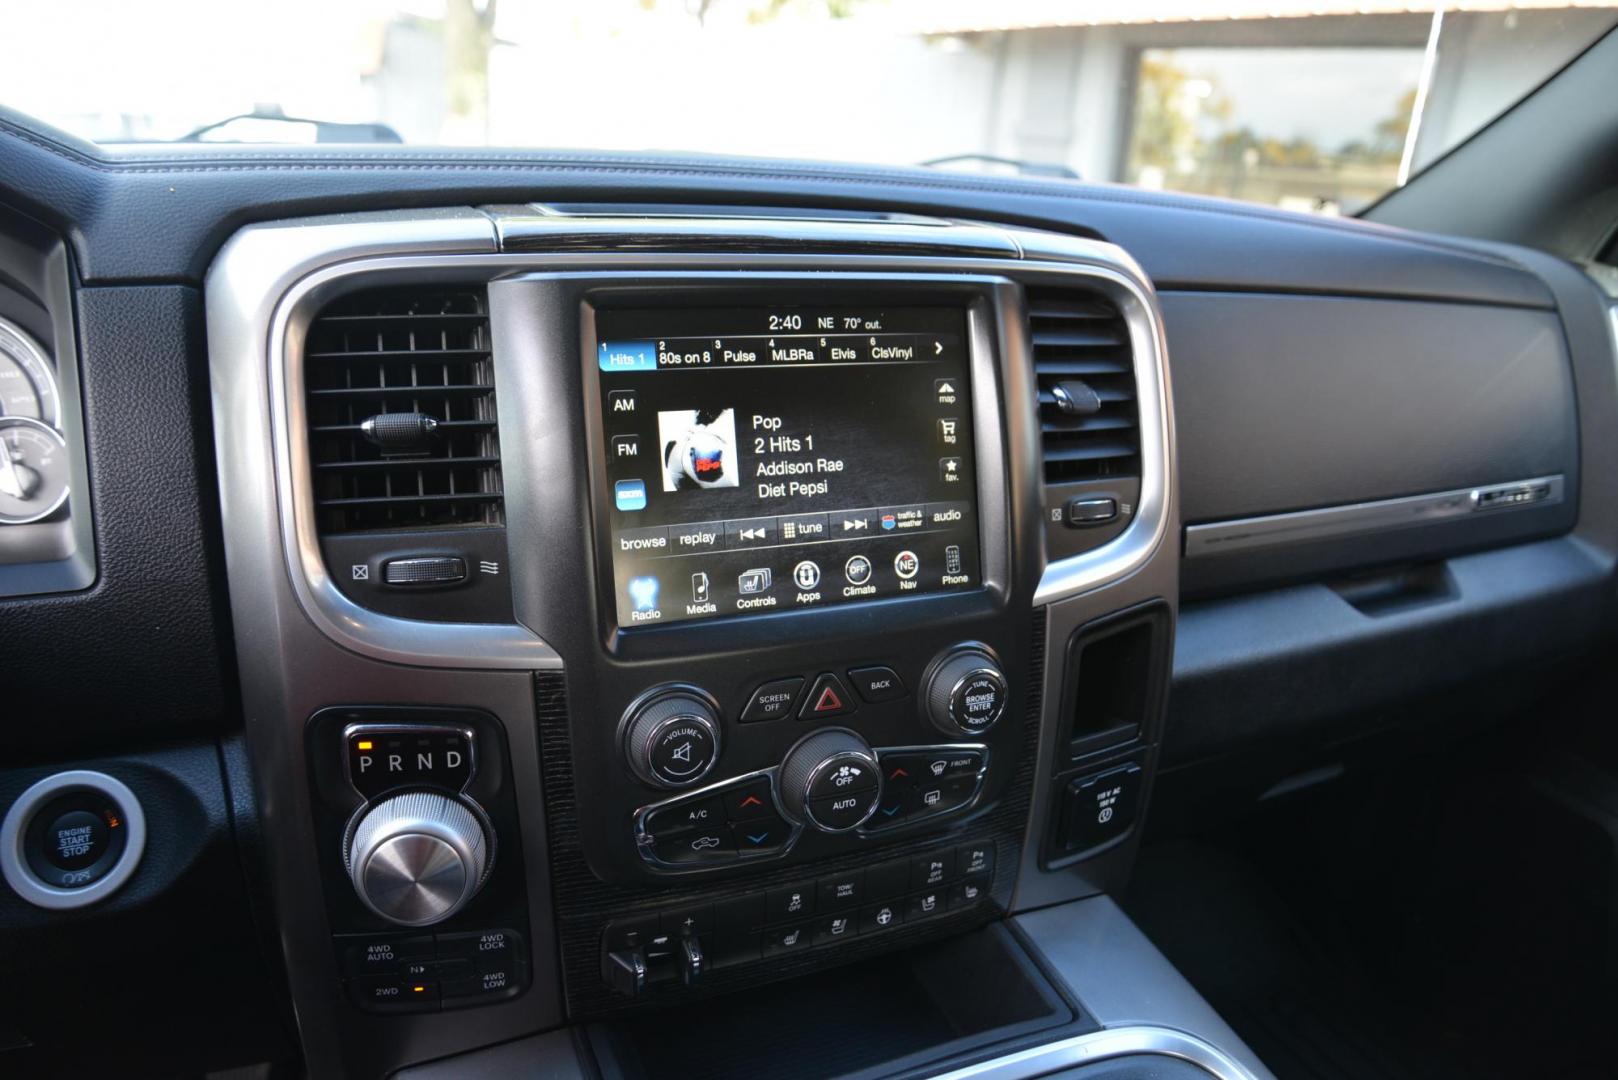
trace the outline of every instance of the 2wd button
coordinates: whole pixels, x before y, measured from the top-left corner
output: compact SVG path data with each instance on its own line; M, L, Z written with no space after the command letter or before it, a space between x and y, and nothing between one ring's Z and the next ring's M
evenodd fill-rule
M900 699L906 696L907 691L902 681L893 669L881 666L849 670L848 674L850 680L863 700L869 703L878 703Z
M800 708L799 720L821 719L844 715L855 710L850 693L834 673L823 673L814 683Z

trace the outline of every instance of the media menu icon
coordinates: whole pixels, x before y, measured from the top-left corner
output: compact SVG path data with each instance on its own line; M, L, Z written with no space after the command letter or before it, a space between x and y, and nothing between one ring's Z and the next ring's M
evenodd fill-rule
M693 603L706 603L709 599L709 578L706 572L698 572L691 575L691 591Z

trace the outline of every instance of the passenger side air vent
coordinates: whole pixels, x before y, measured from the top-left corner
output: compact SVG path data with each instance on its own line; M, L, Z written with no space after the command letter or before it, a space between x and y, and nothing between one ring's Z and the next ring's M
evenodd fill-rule
M357 293L328 305L311 323L304 358L309 444L318 529L323 536L367 530L503 524L502 493L488 318L484 293L394 288Z
M1117 307L1097 293L1030 287L1027 292L1029 325L1038 390L1045 481L1049 484L1139 476L1139 428L1133 360L1127 327Z

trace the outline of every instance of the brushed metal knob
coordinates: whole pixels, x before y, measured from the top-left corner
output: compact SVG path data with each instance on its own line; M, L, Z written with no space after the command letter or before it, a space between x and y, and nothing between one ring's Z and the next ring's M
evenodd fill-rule
M465 905L482 886L490 866L490 840L480 819L465 805L452 797L430 792L413 792L386 799L367 812L354 828L345 853L345 864L360 900L374 913L401 926L426 926L445 920Z

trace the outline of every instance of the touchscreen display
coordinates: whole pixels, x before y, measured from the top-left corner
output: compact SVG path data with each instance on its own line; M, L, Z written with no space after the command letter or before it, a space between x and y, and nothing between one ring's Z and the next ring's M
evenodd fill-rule
M980 582L976 484L965 312L956 308L801 307L761 309L598 310L596 320L611 545L618 621L624 627L730 615L803 609L977 586Z

